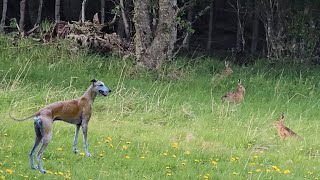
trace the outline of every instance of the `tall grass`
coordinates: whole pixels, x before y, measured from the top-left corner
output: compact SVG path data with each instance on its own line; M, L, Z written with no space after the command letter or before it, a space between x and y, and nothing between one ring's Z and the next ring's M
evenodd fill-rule
M223 64L219 59L203 58L195 60L181 59L156 72L149 72L137 66L128 60L125 61L111 55L107 57L91 53L84 49L73 51L72 45L67 42L59 42L48 44L36 44L27 39L13 45L7 37L0 36L0 153L0 178L13 179L69 179L229 179L313 179L320 178L318 167L320 163L319 122L319 67L300 64L290 64L272 63L262 60L250 66L232 66L234 73L228 77L221 77L220 73L223 68ZM114 92L108 97L97 97L94 106L93 115L89 124L89 151L93 154L92 158L72 154L74 126L63 122L55 122L52 140L44 153L44 166L48 173L44 175L30 169L28 155L34 140L33 119L23 122L14 122L7 116L10 110L18 118L28 116L44 105L60 100L72 99L81 96L93 78L101 80ZM301 141L292 139L279 141L273 124L283 111L286 115L285 124L305 139ZM222 103L220 97L225 93L234 89L238 79L242 80L246 88L245 101L240 104ZM79 149L81 150L82 138L79 138Z

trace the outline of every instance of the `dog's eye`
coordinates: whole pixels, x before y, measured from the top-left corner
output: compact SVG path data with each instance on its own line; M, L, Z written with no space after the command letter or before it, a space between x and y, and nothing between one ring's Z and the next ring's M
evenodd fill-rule
M103 86L101 83L99 86Z

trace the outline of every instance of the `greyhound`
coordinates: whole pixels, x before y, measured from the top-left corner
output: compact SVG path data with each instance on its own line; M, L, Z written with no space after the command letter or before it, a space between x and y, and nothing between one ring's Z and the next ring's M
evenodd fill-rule
M52 137L52 128L54 120L61 120L76 125L73 148L74 154L78 153L77 147L78 137L80 126L82 127L83 136L84 140L84 149L86 156L91 157L91 154L88 152L87 135L88 124L92 113L92 106L96 96L99 93L106 97L111 90L105 86L103 82L94 79L91 80L91 84L83 96L78 99L65 101L59 101L48 105L41 109L37 112L30 116L22 119L13 118L11 114L8 115L14 120L17 121L23 121L28 119L34 116L34 125L36 136L34 145L31 150L29 157L31 166L32 169L39 169L41 173L46 173L46 171L43 167L41 162L42 158L42 154ZM42 145L36 156L36 160L38 164L38 168L34 164L34 154L36 149L42 140Z

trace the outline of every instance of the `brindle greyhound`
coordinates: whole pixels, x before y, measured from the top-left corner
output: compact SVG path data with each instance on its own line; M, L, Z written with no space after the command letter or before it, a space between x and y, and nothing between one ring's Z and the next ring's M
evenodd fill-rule
M91 85L84 94L79 99L64 101L59 101L48 105L38 111L34 114L28 117L22 119L18 119L13 117L9 114L11 118L17 121L22 121L34 117L34 124L36 135L35 143L30 153L30 163L32 169L37 169L34 164L34 154L36 149L42 140L42 145L39 151L36 156L38 167L41 173L46 173L46 171L41 164L42 154L52 137L52 125L55 120L61 120L76 125L76 128L73 147L74 146L73 152L78 153L77 147L78 137L80 126L82 127L84 142L84 149L86 156L90 157L92 155L88 152L87 143L87 131L88 125L92 112L92 105L97 94L99 93L106 97L108 92L112 91L106 87L103 82L95 80L91 80Z

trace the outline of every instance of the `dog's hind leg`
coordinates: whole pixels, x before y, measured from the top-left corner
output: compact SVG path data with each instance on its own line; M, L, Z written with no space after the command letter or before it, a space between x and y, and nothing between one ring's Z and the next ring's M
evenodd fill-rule
M78 136L80 127L80 123L79 126L77 123L75 132L74 143L73 145L74 147L73 151L76 155L78 153L77 146L78 140Z
M46 170L43 168L42 163L42 156L43 152L47 146L50 141L52 137L52 122L51 118L41 118L42 120L43 131L42 132L43 137L42 140L42 145L38 153L37 154L36 158L38 165L38 167L41 173L46 173Z
M36 136L34 145L30 153L30 157L29 155L30 160L30 164L32 169L37 169L37 167L35 167L34 162L34 153L36 149L41 141L43 137L42 134L42 123L40 118L38 117L34 117L34 125Z

